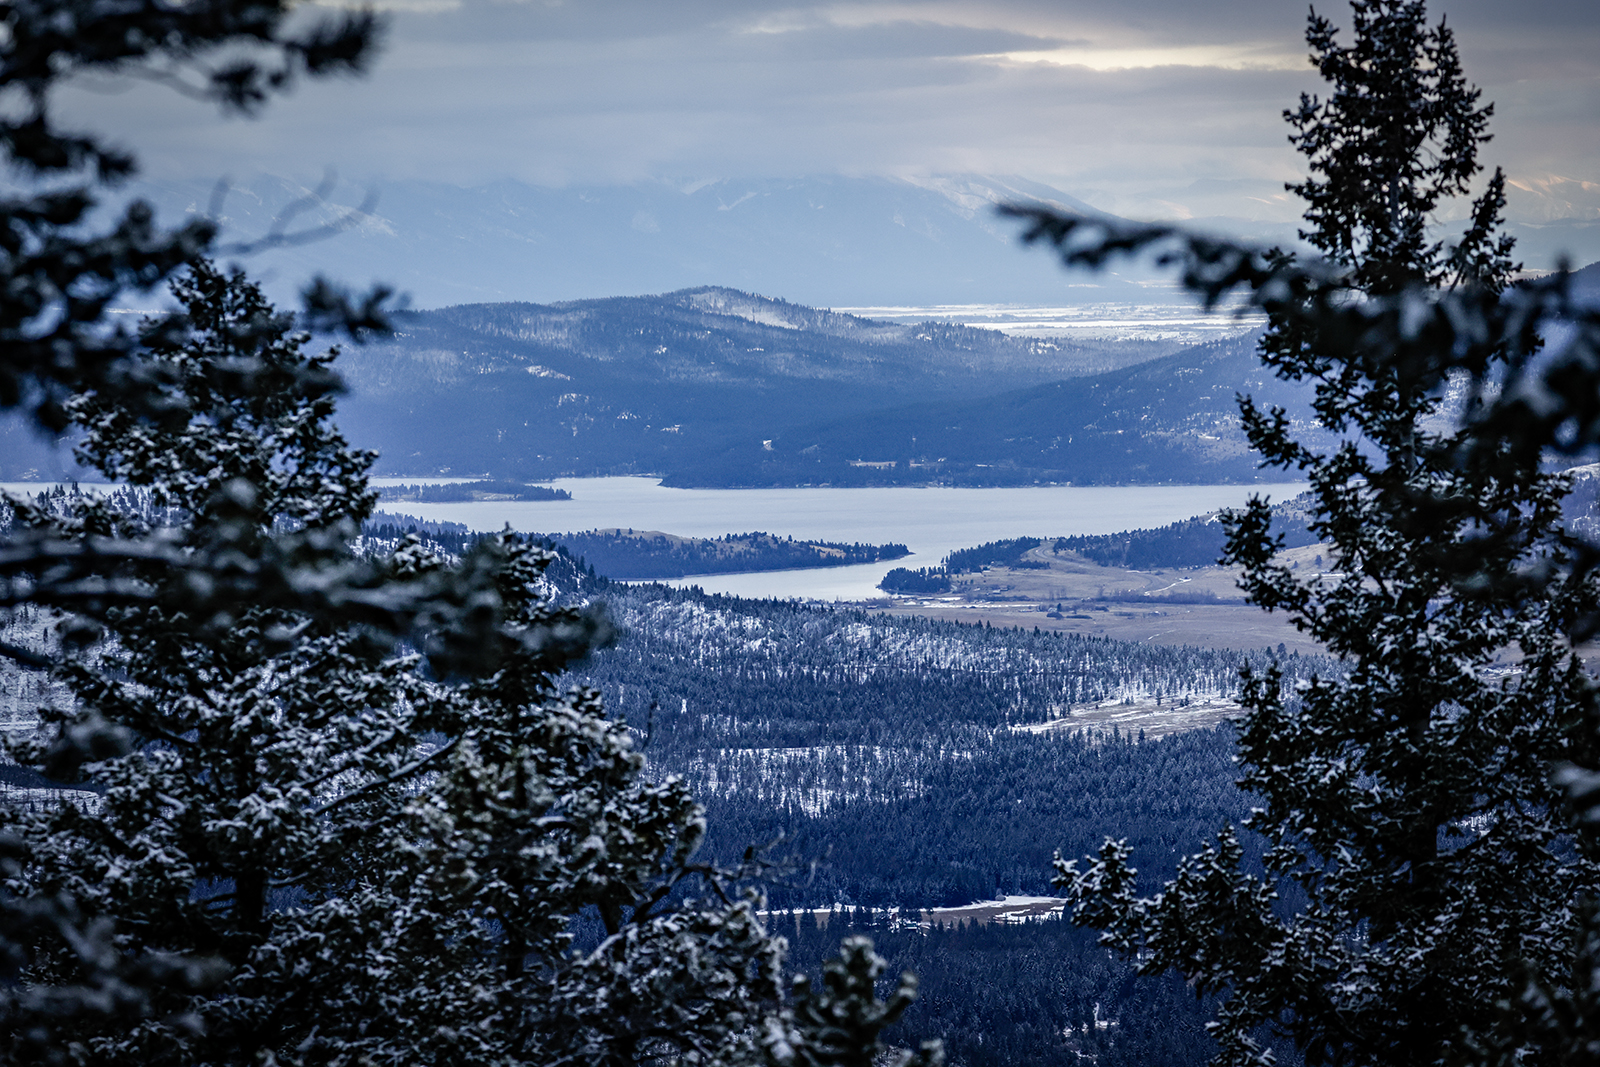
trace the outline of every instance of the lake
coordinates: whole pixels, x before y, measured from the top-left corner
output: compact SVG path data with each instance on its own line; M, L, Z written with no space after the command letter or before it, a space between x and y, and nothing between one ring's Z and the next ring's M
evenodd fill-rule
M1238 485L984 488L907 487L755 489L681 489L664 487L649 477L560 479L547 483L572 492L572 501L439 503L391 502L384 509L437 521L457 522L478 530L496 530L508 525L521 532L553 534L616 527L702 537L759 531L809 540L906 544L914 555L899 561L845 567L694 577L671 582L739 596L855 600L881 596L875 585L893 566L930 567L951 551L1001 539L1109 533L1164 524L1243 503L1254 493L1280 502L1306 489L1305 483ZM448 479L378 479L379 485Z

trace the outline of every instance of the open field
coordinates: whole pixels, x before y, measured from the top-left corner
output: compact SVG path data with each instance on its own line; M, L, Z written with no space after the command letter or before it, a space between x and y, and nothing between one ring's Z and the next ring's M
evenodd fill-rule
M1080 633L1122 640L1245 650L1284 645L1287 651L1319 652L1321 647L1293 627L1281 614L1270 614L1244 603L1237 585L1237 569L1219 567L1138 571L1097 565L1069 552L1054 556L1047 543L1024 556L1024 562L1047 564L1042 568L991 568L980 574L955 576L951 593L928 597L898 596L870 603L868 608L888 613ZM1300 572L1317 573L1328 563L1323 545L1286 550L1280 558Z
M1182 699L1164 701L1144 698L1125 701L1107 701L1097 704L1074 706L1063 716L1044 722L1011 727L1017 733L1043 734L1058 732L1082 732L1091 736L1110 736L1115 728L1126 735L1143 734L1148 740L1189 730L1214 727L1240 714L1242 707L1235 701L1223 698Z
M986 925L991 922L1011 924L1044 918L1063 911L1065 901L1058 897L1011 895L960 906L918 910L916 922L925 927L940 923L953 924L963 921L979 925ZM814 922L821 928L826 929L835 913L832 908L804 909L796 913L796 922ZM912 914L899 908L888 908L895 923L910 923ZM775 917L779 913L762 911L763 918Z

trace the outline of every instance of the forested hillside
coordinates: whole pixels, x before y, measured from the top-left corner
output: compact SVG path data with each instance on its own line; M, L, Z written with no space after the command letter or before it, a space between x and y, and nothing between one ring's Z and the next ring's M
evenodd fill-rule
M1297 427L1305 426L1310 417L1308 384L1281 382L1259 364L1255 349L1257 338L1253 335L1203 345L1129 368L975 397L927 402L877 412L871 419L818 418L774 437L770 452L734 449L708 464L674 473L670 484L802 484L826 480L876 484L909 484L935 480L978 486L1046 483L1111 484L1258 480L1260 471L1239 427L1237 397L1243 393L1266 405L1283 404ZM853 466L859 462L889 464L893 466Z
M1012 894L1050 894L1051 856L1092 853L1107 835L1127 839L1143 859L1140 882L1150 889L1172 873L1172 863L1246 811L1246 798L1233 787L1232 730L1208 727L1154 740L1070 730L1025 732L1014 727L1056 721L1068 727L1087 704L1160 701L1180 715L1186 702L1236 694L1241 663L1264 664L1270 657L893 617L770 601L747 601L655 586L612 587L603 592L625 634L615 647L598 654L574 677L602 688L613 714L624 716L640 737L654 773L683 773L707 809L709 855L732 861L749 845L776 842L769 854L791 862L766 888L773 908L876 908L870 929L894 967L913 967L922 978L922 997L897 1034L941 1033L967 1067L1051 1064L1093 1054L1106 1063L1200 1067L1214 1051L1202 1029L1203 1008L1182 986L1133 982L1132 971L1067 924L893 932L883 909L921 910ZM794 934L796 959L817 959L839 930L817 931L810 913L778 920ZM1283 660L1287 685L1337 667L1325 660L1290 655Z
M621 581L646 581L695 575L838 566L898 559L910 554L905 544L876 544L799 541L758 531L712 538L689 538L653 531L613 529L542 535L585 561L599 574Z
M1024 929L967 926L923 932L891 927L884 912L961 905L1003 894L1048 894L1051 855L1092 852L1106 835L1125 838L1150 860L1142 873L1153 886L1177 856L1244 812L1244 798L1233 788L1232 733L1209 725L1158 740L1072 728L1089 707L1156 702L1180 720L1189 703L1237 695L1239 665L1270 657L1129 643L1025 630L868 615L854 610L709 596L694 590L610 584L564 546L547 582L565 601L605 598L622 636L569 678L599 686L612 716L627 720L648 757L652 775L684 774L705 806L710 834L703 855L731 862L752 844L778 842L768 854L786 863L765 887L774 909L847 907L837 926L821 931L809 915L772 918L792 939L798 965L823 958L855 916L895 966L921 974L924 994L895 1035L943 1034L962 1065L1047 1064L1083 1053L1106 1063L1199 1065L1210 1056L1200 1006L1180 987L1139 983L1087 935L1055 920ZM382 556L411 532L454 556L480 535L449 525L381 514L363 530L362 552ZM5 660L5 727L29 728L28 702L51 697ZM0 770L0 787L37 805L60 801L36 775ZM1290 685L1333 664L1292 655L1282 662ZM155 521L166 519L142 493L123 492L119 505ZM20 617L1 637L15 644L31 641L28 618ZM63 507L74 494L55 490L44 504Z
M694 575L839 566L896 559L910 554L904 544L877 545L794 540L758 531L712 538L688 538L656 531L612 529L554 534L529 534L530 539L580 561L589 574L620 581L650 581ZM380 512L362 527L364 536L386 546L411 533L420 536L441 550L459 555L471 542L483 536L459 524L428 522L414 517Z
M1178 355L1144 342L1047 342L938 322L904 325L867 320L719 288L699 288L665 295L545 304L472 305L404 315L394 338L348 353L340 363L352 391L341 407L341 422L358 442L381 450L384 474L469 474L526 480L565 475L656 473L676 485L1098 482L1251 480L1255 474L1232 422L1234 393L1299 394L1271 384L1254 363L1250 342ZM1124 368L1157 357L1177 359L1141 376Z
M726 289L700 288L652 297L618 297L553 305L507 304L470 305L400 316L394 337L347 354L340 364L352 391L341 407L341 421L355 439L382 452L385 474L416 475L454 472L526 479L572 474L664 472L694 457L715 455L738 443L760 449L763 441L821 411L843 417L918 400L993 392L1120 365L1114 360L1161 353L1011 338L998 332L941 324L906 326L865 320Z
M1094 705L1155 701L1179 715L1190 702L1236 695L1243 662L1264 666L1270 656L1120 642L1065 634L866 614L852 610L734 599L660 587L610 588L608 606L627 634L615 647L597 655L581 672L643 736L654 766L688 775L715 812L714 846L731 850L784 833L815 857L834 856L807 890L775 890L778 903L950 904L1007 892L1041 892L1048 886L1047 857L1060 844L1095 846L1103 833L1144 833L1128 820L1134 810L1157 815L1152 833L1171 846L1181 836L1202 833L1230 807L1225 741L1188 739L1118 749L1073 734L1073 713ZM1283 662L1288 684L1333 667L1325 660L1290 655ZM1049 723L1063 728L1035 733L1015 728Z

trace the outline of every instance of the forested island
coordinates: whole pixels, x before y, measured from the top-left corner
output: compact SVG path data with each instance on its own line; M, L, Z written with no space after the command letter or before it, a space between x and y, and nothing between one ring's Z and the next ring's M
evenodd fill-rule
M557 548L576 558L592 572L617 581L653 581L697 575L842 566L902 558L910 553L907 545L895 543L879 545L798 540L757 531L714 538L691 538L654 531L615 528L572 533L526 535L547 548ZM421 535L457 554L484 534L471 532L462 524L430 522L410 516L379 512L363 528L363 534L386 543L409 534Z

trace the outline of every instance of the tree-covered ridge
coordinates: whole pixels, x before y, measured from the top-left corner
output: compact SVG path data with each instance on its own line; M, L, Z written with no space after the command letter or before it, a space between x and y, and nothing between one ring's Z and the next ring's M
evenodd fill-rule
M838 566L897 559L910 554L905 544L878 545L797 540L758 531L712 538L693 538L642 530L606 529L572 533L542 535L583 560L604 577L624 581L647 581L692 575Z
M1126 483L1255 479L1254 467L1232 417L1232 398L1242 390L1303 410L1305 393L1261 375L1248 343L1203 346L1133 367L1103 346L1012 338L993 331L928 323L910 326L872 322L724 289L551 305L475 305L404 316L397 337L351 358L346 421L356 439L380 449L392 475L423 475L449 469L492 472L498 478L539 479L568 475L656 473L675 485Z
M1093 343L1079 345L1010 336L999 331L937 322L903 324L875 321L721 287L704 287L652 296L611 297L543 305L516 303L464 305L398 316L396 336L371 354L378 359L397 348L431 354L432 381L444 384L506 367L551 382L574 382L595 365L628 366L635 380L758 382L763 379L832 380L867 388L906 388L908 378L944 391L986 376L1003 383L1047 379L1080 356L1090 356L1089 370L1118 358Z
M661 706L658 715L680 714L675 737L714 738L727 747L769 747L878 742L884 736L910 737L968 725L986 729L1050 721L1079 705L1126 699L1175 701L1238 695L1240 667L1249 662L1263 668L1274 659L1269 652L1248 653L1117 641L1080 635L866 613L857 609L732 598L657 586L609 590L607 608L627 636L591 661L584 676L604 682L629 721L639 725L652 698ZM1337 664L1322 657L1287 657L1283 668L1294 680L1337 672ZM651 698L649 679L670 679L686 689L663 688ZM895 686L908 686L925 679L930 694L895 693ZM947 685L960 694L937 698L930 691ZM891 716L875 712L887 700L896 710ZM762 709L795 708L792 716Z
M1105 535L1078 535L1053 539L1050 548L1053 555L1070 552L1102 566L1141 570L1201 568L1219 565L1227 539L1227 528L1220 514L1187 519L1158 528L1134 530ZM1290 548L1316 544L1319 538L1309 530L1298 503L1274 507L1274 532L1283 536L1283 547Z
M839 566L896 559L910 554L905 544L876 545L795 540L758 531L715 538L692 538L646 530L608 529L576 533L527 535L532 542L571 560L594 581L649 581L694 575ZM458 555L483 535L453 523L426 522L410 516L381 513L363 527L362 535L380 546L390 546L413 534L439 550Z
M444 468L491 472L496 478L543 479L564 474L661 473L718 456L730 447L763 449L763 442L820 412L849 417L917 400L991 392L1106 368L1104 347L1012 338L995 331L940 324L910 326L873 322L727 290L705 289L645 297L619 297L550 306L523 304L477 305L401 315L397 335L347 359L345 370L351 389L344 419L357 439L382 451L391 475L431 475Z
M667 479L677 485L894 484L1026 485L1031 484L1155 484L1264 481L1236 419L1235 398L1242 393L1283 408L1298 425L1310 424L1310 390L1297 383L1277 381L1262 369L1254 351L1255 337L1243 337L1201 345L1138 365L1072 379L899 406L875 412L871 418L817 417L773 437L770 449L734 449ZM856 461L873 461L876 466L855 466Z
M724 379L764 375L828 378L863 384L878 383L897 375L916 374L962 380L977 372L991 372L1004 379L1035 375L1058 362L1062 343L1010 336L998 331L937 322L905 324L876 321L723 287L706 286L653 296L600 298L545 305L518 303L461 305L402 317L398 339L444 333L534 344L546 353L565 353L567 358L543 370L556 374L588 361L623 362L690 377ZM1094 346L1065 346L1070 350L1090 351Z

